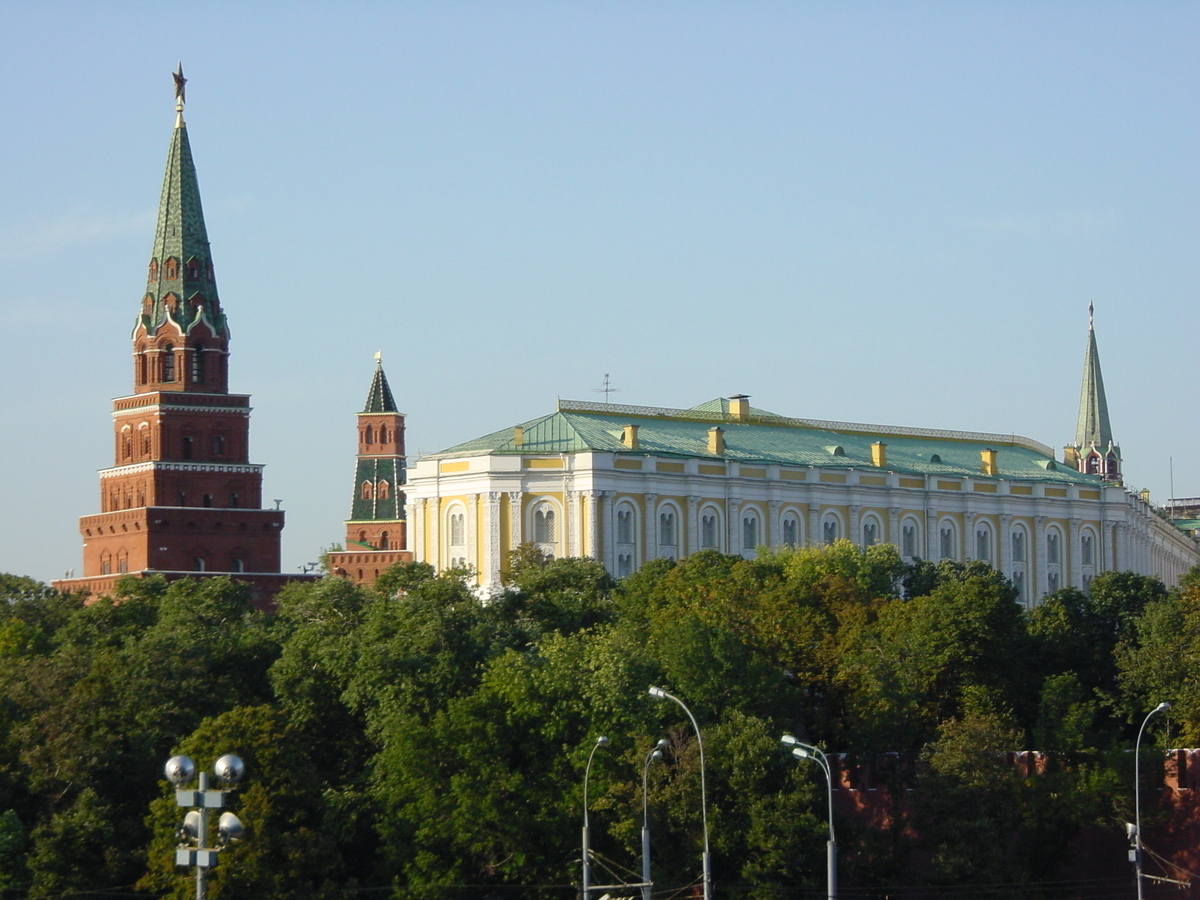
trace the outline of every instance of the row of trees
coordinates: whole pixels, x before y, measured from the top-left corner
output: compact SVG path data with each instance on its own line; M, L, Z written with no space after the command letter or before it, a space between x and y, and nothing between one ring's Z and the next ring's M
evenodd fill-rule
M599 734L611 740L596 756L589 787L593 846L620 880L638 866L643 760L660 737L670 740L663 763L651 767L648 795L657 887L663 897L700 877L700 760L693 732L679 709L646 696L655 683L686 699L705 733L714 875L720 892L755 897L820 895L824 882L825 785L816 767L798 766L778 741L784 731L860 762L895 753L887 778L897 814L882 828L851 819L838 823L843 883L870 894L903 885L1000 883L1025 896L1061 874L1080 829L1128 821L1132 778L1128 753L1142 715L1162 698L1173 701L1172 717L1154 732L1175 747L1200 744L1200 577L1171 593L1155 580L1121 572L1098 576L1087 593L1064 589L1026 613L1006 579L982 564L904 564L890 545L861 550L845 543L744 559L704 552L678 563L659 559L618 584L595 561L518 556L503 595L481 604L457 573L437 575L420 563L393 568L369 591L334 577L286 588L273 615L253 610L244 587L225 580L122 580L113 600L87 605L27 579L0 575L0 896L41 898L94 893L189 897L193 887L171 864L179 813L160 771L173 752L209 763L224 751L241 754L249 772L234 801L248 838L224 853L210 885L211 897L570 897L576 890L583 767ZM1034 748L1051 753L1048 770L1034 778L1003 762L1003 752Z

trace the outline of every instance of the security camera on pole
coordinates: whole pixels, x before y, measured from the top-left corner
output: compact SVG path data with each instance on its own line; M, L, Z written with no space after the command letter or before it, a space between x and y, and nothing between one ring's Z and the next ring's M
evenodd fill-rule
M200 771L197 791L185 787L196 773L195 763L187 756L173 756L165 765L165 776L176 787L176 804L181 807L194 807L185 815L183 823L177 833L179 843L175 852L176 866L194 866L196 870L196 900L206 900L206 872L217 864L217 855L230 841L240 839L245 828L234 813L226 811L218 819L218 836L216 846L209 846L209 811L223 808L228 800L229 790L209 790L209 773ZM240 758L230 753L219 757L212 771L224 785L231 788L239 782L244 774L244 764Z

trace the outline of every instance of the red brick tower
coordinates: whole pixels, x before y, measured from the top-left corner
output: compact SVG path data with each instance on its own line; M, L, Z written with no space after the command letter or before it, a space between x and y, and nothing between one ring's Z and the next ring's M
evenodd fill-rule
M83 577L55 582L62 590L86 590L94 597L109 592L120 575L160 573L172 578L201 573L232 574L255 585L256 602L264 605L291 576L280 575L280 543L284 512L262 508L262 466L249 462L249 396L228 393L228 324L219 299L183 111L182 69L176 73L177 116L169 151L145 293L133 331L134 394L114 400L114 466L100 471L101 513L81 518L80 528L84 543Z
M327 563L331 573L351 578L358 583L371 584L388 567L397 562L411 561L413 555L406 549L405 495L402 488L406 481L405 440L405 417L398 410L382 367L381 354L377 354L375 372L363 410L358 413L358 449L351 517L346 523L346 550L328 553Z

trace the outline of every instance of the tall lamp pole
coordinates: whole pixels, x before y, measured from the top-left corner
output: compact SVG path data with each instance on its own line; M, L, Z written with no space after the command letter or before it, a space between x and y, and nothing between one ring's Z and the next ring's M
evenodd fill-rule
M183 824L176 833L179 843L175 852L176 866L195 866L196 900L206 900L206 871L217 865L217 854L229 841L239 839L244 831L242 823L234 813L228 811L221 814L218 821L218 842L216 847L209 847L209 810L222 808L226 804L230 790L209 790L209 773L199 772L198 791L185 788L196 773L195 763L187 756L173 756L166 763L164 774L176 788L176 805L183 807L194 807L185 815ZM228 787L234 787L244 774L244 764L240 758L230 753L219 758L214 766L214 775Z
M648 822L648 768L652 761L662 758L664 749L668 746L668 742L665 738L659 740L646 757L643 772L643 814L642 837L642 892L643 900L650 900L652 884L650 865L650 836Z
M703 900L711 900L711 864L707 818L706 784L705 773L705 758L702 737L697 721L689 709L679 698L656 686L651 686L648 691L649 695L658 699L667 699L673 701L686 713L692 724L696 734L700 755L702 799L702 820L704 845L703 858Z
M1140 806L1140 743L1145 729L1150 719L1156 714L1170 709L1170 703L1163 701L1147 714L1139 730L1135 746L1135 822L1133 838L1134 844L1132 853L1136 874L1138 900L1143 900L1142 842L1141 833Z
M792 735L786 733L781 739L783 744L792 747L792 754L799 759L811 759L816 761L824 773L827 780L828 798L829 838L827 844L827 888L828 900L837 900L837 859L833 820L832 781L831 768L825 753L817 747L803 743Z
M600 747L606 745L609 740L607 736L602 735L597 738L589 756L585 772L583 799L582 854L582 900L588 900L590 885L590 855L588 805L587 797L588 793L588 781L590 774L590 770L595 753Z

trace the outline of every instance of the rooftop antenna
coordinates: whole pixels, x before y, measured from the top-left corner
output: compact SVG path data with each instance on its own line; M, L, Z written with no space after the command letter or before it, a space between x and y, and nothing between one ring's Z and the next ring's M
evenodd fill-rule
M605 373L604 376L603 386L597 389L593 389L593 393L603 393L605 396L605 404L609 404L609 394L617 392L621 392L621 389L615 388L611 386L609 373Z
M1173 455L1169 459L1170 492L1170 505L1173 509L1175 505L1175 495L1173 475Z

